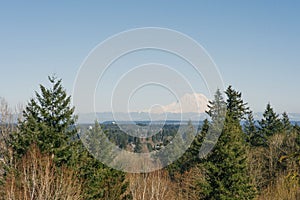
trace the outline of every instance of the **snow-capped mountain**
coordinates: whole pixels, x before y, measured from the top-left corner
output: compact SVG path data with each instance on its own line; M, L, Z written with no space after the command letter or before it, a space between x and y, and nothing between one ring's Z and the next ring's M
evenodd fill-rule
M152 108L147 110L143 110L142 112L148 112L152 114L171 113L203 113L207 110L208 100L206 96L202 94L198 93L185 93L179 100L175 102L169 103L171 104L161 106L153 107Z

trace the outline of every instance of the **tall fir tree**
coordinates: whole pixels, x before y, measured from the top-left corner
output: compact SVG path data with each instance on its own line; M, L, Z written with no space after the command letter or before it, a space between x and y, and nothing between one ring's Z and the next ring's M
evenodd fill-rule
M255 122L252 111L249 111L247 115L247 117L243 126L243 128L246 138L246 142L250 144L250 146L261 146L265 143L264 138L258 130L256 125Z
M195 137L193 141L188 149L183 156L185 161L183 165L182 173L183 172L187 171L191 168L195 166L201 162L201 158L200 158L199 154L201 154L200 150L203 144L204 139L207 134L209 127L209 121L206 119L205 119L201 128L201 130Z
M110 141L109 140L107 136L107 131L102 130L102 129L98 121L95 121L93 127L91 127L87 130L80 134L80 138L83 143L84 146L95 159L100 160L104 163L108 164L112 163L115 158L117 154L115 150L116 148L115 144Z
M176 134L175 135L171 142L166 146L165 147L163 151L157 153L159 154L160 160L161 165L164 166L168 165L166 168L168 171L171 178L173 179L175 174L178 172L182 172L185 171L185 165L187 161L188 157L186 154L188 150L186 150L186 147L192 143L195 133L194 134L195 130L190 120L185 128L183 125L180 129L176 130Z
M205 119L201 128L201 131L197 134L192 143L188 151L189 153L190 151L190 160L191 164L189 165L193 166L200 162L201 160L201 153L200 151L203 144L204 139L206 136L208 132L210 124L209 123L208 119Z
M227 113L223 129L218 142L212 152L208 157L205 165L209 187L205 187L204 193L205 199L253 199L255 195L254 188L250 183L250 179L248 176L248 168L246 160L246 147L240 120L244 115L247 109L246 105L241 98L241 93L237 92L230 87L226 92L228 98L226 106L227 106ZM212 106L210 109L214 109Z
M293 127L290 121L288 114L285 112L282 114L282 119L281 119L283 131L285 131L285 133L290 134L293 129Z
M189 147L180 158L170 165L173 165L168 169L173 168L175 168L173 169L181 172L179 173L183 173L187 171L198 164L200 161L199 152L204 138L207 132L209 124L207 118L204 122L200 133L196 133L194 132L196 132L193 125L191 121L188 122L187 130L184 135L183 141L187 143L191 143ZM195 133L196 136L194 138Z
M241 92L239 92L233 89L231 85L230 85L225 92L225 93L227 96L227 115L229 115L233 120L238 121L242 120L247 112L249 111L249 107L247 107L247 103L244 103L241 97L242 96Z
M86 131L80 135L82 141L89 152L84 151L79 158L80 163L79 168L79 175L84 182L84 199L90 200L97 199L121 199L125 192L128 184L125 179L125 173L108 167L101 162L111 163L117 155L114 152L115 145L110 142L107 137L105 133L101 128L100 124L95 120L94 126Z
M48 78L50 83L49 89L40 84L40 93L35 91L35 98L32 98L23 112L23 119L18 124L18 131L12 135L12 146L18 157L24 155L31 144L34 144L45 153L49 153L53 158L57 166L61 166L65 164L72 166L76 172L78 177L83 184L82 188L84 199L119 199L125 192L127 185L125 181L125 173L109 168L93 157L89 153L83 146L79 139L80 135L75 125L76 117L74 114L74 107L71 106L71 98L66 92L62 85L62 80L53 76ZM99 133L100 127L98 122L89 137L82 137L83 141L87 142L89 148L96 152L101 148L101 153L106 155L103 159L113 159L113 156L108 153L111 147L107 145L107 141L103 135Z
M23 119L18 122L18 131L13 135L12 142L12 146L16 153L16 154L20 156L26 153L28 147L34 142L43 152L51 153L54 157L57 163L66 162L70 162L72 156L76 153L71 147L78 139L77 134L77 130L75 127L76 117L74 114L74 107L71 106L71 98L66 92L62 85L62 80L58 79L54 76L48 77L51 86L48 88L40 84L40 93L36 91L35 94L35 98L31 99L23 112Z
M198 152L202 155L198 155L201 157L205 157L212 149L215 146L222 131L225 120L226 114L226 103L220 90L218 88L214 96L214 100L209 101L208 107L209 109L205 112L209 115L211 119L210 127L204 139L203 144L202 152Z
M223 96L220 90L218 88L214 96L214 100L209 101L209 102L208 106L209 110L205 112L211 117L212 122L216 125L220 124L218 123L223 123L225 118L226 110L226 104L224 100Z
M265 138L267 138L274 135L274 134L279 133L282 131L282 127L283 127L278 114L276 114L270 104L269 102L263 114L263 117L260 122L259 120L260 129L259 127L261 135Z

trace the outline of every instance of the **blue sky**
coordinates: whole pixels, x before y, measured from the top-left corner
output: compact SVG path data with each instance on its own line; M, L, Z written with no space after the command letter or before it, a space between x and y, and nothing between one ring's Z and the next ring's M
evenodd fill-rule
M28 99L34 95L34 90L38 90L38 85L47 83L47 75L55 73L62 78L67 91L71 94L75 78L80 65L91 50L98 44L110 36L129 29L144 27L162 27L176 30L188 35L194 39L204 47L218 66L226 86L231 85L238 90L242 91L244 99L254 111L263 111L267 103L271 103L277 112L300 112L299 100L300 51L300 1L268 1L261 1L137 1L67 1L63 2L53 1L44 3L36 1L19 2L15 1L0 2L0 67L1 71L0 88L0 96L4 97L12 105L19 103L25 104ZM167 102L167 97L161 101Z

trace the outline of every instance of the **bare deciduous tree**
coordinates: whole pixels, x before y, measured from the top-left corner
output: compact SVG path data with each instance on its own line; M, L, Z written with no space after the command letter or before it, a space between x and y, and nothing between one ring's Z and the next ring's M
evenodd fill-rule
M82 192L81 183L77 178L77 174L72 170L63 166L59 168L55 166L53 159L50 155L42 154L38 148L34 144L27 153L23 156L21 160L16 162L16 167L10 170L9 174L6 176L6 180L2 190L5 193L4 196L5 199L13 200L17 200L21 199L26 200L62 200L60 199L69 200L78 200L82 199L81 190Z
M183 174L175 174L175 180L171 180L170 176L166 170L160 170L149 173L133 174L128 174L127 178L129 182L129 189L132 196L134 200L163 200L168 199L179 200L186 199L193 200L199 199L200 189L197 183L205 178L202 174L201 168L195 167Z
M129 174L128 173L127 178L129 182L129 189L133 198L133 200L153 200L174 199L173 197L174 195L172 189L171 180L170 182L169 176L167 172L163 170L158 170L160 171L156 171L149 173L143 173Z

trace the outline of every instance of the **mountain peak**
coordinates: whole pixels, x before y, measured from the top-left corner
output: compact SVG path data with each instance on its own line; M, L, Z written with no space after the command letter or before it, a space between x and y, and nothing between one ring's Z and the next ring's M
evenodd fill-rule
M143 111L146 112L158 114L163 113L203 113L207 110L208 100L206 96L200 93L185 93L179 100L175 102L173 102L167 105L159 105L151 107L149 110Z

